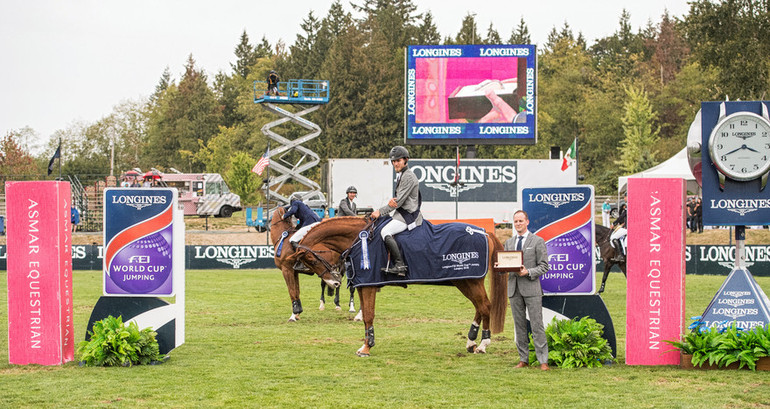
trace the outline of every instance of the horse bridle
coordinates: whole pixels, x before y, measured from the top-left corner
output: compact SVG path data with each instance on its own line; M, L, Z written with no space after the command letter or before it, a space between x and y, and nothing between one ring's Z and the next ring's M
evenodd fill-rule
M312 254L315 258L321 262L326 270L324 273L329 273L336 279L341 280L341 275L339 272L347 257L352 249L352 246L341 253L339 258L337 264L333 265L331 264L313 250L306 246L300 244L297 248L303 249ZM362 230L366 230L370 237L372 233L373 233L377 219L371 219L369 215L366 215L364 219L368 221Z
M299 244L296 249L302 249L309 253L323 265L326 270L323 274L327 273L331 274L334 279L341 282L341 275L338 271L340 270L335 271L334 267L317 253L324 252L331 252L331 250L325 251L316 251L306 246Z

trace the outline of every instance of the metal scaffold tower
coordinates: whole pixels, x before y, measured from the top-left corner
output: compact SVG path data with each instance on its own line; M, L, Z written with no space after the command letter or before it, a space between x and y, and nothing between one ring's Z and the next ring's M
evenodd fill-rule
M320 185L301 174L317 165L320 161L319 155L302 145L320 135L322 131L319 125L307 120L304 116L319 109L321 105L329 103L329 82L322 80L291 80L278 84L277 90L268 94L268 82L254 81L254 102L262 105L267 110L281 117L263 126L261 132L280 145L276 147L270 147L268 155L271 170L277 171L278 175L268 179L268 188L270 192L270 198L284 204L289 203L289 198L277 192L290 179L308 187L306 195L310 195L321 190ZM291 140L272 129L288 122L291 122L309 131L309 133ZM304 106L301 110L294 112L281 108L277 104L296 104ZM289 154L293 151L299 153L299 159Z

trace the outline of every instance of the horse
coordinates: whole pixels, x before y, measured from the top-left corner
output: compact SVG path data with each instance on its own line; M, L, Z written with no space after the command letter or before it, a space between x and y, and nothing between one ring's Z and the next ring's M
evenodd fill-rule
M475 308L475 314L467 337L466 350L472 353L485 353L487 347L491 342L491 333L503 332L507 302L507 273L502 274L492 271L485 275L491 278L490 297L488 297L485 285L485 277L473 279L455 280L451 281L472 303ZM303 239L302 245L311 248L322 243L325 247L341 254L350 249L361 231L374 226L359 218L350 216L325 220L309 232ZM355 353L362 357L370 356L370 350L375 344L373 323L375 314L375 303L378 286L358 286L358 292L365 330L364 344ZM503 245L494 234L488 234L487 239L490 250L489 261L490 270L497 258L497 252L503 250ZM327 263L321 262L323 255L306 258L308 268L320 275L330 268ZM341 271L345 260L341 258L332 268ZM482 329L482 339L479 345L475 344L480 325Z
M627 277L626 272L626 261L619 261L615 258L616 254L615 248L610 244L610 237L612 233L612 229L599 225L595 225L595 241L600 250L600 256L603 260L604 264L604 272L600 288L598 293L603 293L610 270L614 265L618 265L625 277Z
M297 321L303 310L300 299L300 292L298 276L299 272L293 269L295 264L301 254L293 249L287 238L295 231L289 219L284 221L283 216L287 210L282 207L278 207L273 213L271 217L271 240L275 248L275 255L274 257L275 265L281 270L288 289L289 294L292 304L292 314L289 319L289 322ZM324 270L317 273L324 283L332 289L338 289L341 283L341 276L338 271ZM313 248L314 254L325 254L331 251L321 243L316 243ZM339 253L336 253L330 257L339 257Z

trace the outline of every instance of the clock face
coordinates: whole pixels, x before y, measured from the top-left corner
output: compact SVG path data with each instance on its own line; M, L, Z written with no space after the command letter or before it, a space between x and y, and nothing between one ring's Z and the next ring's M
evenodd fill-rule
M719 171L730 178L739 181L753 180L770 170L770 122L763 117L750 112L738 112L721 119L714 128L709 139L709 151L712 161Z

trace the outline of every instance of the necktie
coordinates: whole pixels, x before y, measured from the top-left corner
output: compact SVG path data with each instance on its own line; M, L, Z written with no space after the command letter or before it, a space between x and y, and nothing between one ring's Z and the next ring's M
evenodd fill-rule
M516 246L516 250L519 251L522 249L523 238L525 238L522 236L518 236L518 240Z

